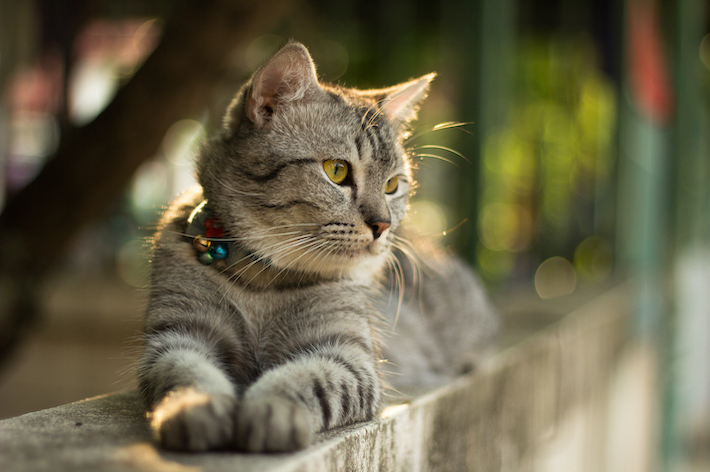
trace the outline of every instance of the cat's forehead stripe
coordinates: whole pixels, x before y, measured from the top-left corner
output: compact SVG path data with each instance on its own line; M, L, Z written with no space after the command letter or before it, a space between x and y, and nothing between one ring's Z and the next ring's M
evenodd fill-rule
M362 161L362 139L360 134L355 135L355 142L357 153L358 158Z

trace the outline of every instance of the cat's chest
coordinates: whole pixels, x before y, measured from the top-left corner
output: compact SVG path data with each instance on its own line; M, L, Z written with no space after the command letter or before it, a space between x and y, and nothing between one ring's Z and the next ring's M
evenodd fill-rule
M272 323L269 321L282 315L281 314L288 310L290 297L282 294L254 294L248 293L232 293L231 301L247 325L254 329L259 329Z
M243 349L254 362L254 366L259 372L283 362L305 339L309 338L314 314L306 302L298 294L273 292L257 293L251 293L247 291L231 290L230 297L236 319L237 334Z
M233 307L236 318L236 325L240 326L242 341L248 345L250 350L257 352L261 350L264 346L285 345L289 340L303 335L305 325L312 325L313 317L317 316L313 308L314 301L318 298L317 290L306 293L297 290L283 291L252 291L235 287L230 290L228 296Z
M253 352L268 351L272 353L278 352L280 348L296 344L301 340L310 339L325 331L338 331L342 326L346 326L353 313L360 311L355 307L368 305L363 291L352 291L339 284L333 284L302 289L261 291L252 291L234 286L228 294L238 320L237 325L241 326L243 340Z

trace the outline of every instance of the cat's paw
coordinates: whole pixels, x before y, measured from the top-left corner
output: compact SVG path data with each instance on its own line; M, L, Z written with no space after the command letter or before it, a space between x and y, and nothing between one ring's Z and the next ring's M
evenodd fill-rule
M234 421L237 402L235 398L227 395L210 395L189 389L174 392L165 398L154 410L151 415L151 426L161 446L167 449L187 451L203 451L226 448L232 445L234 438Z
M243 401L238 410L236 430L236 445L239 449L254 452L286 452L301 449L312 443L315 431L310 416L310 412L300 405L286 399L275 397L266 398L250 399Z

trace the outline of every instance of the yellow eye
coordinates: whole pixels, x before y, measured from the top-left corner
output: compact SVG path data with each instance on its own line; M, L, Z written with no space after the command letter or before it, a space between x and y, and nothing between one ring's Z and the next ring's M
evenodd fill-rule
M395 192L397 190L398 186L399 180L398 176L394 176L386 182L385 187L385 193L387 194L391 194Z
M348 175L349 168L347 162L340 160L331 159L324 162L324 169L329 178L335 183L338 184L342 183Z

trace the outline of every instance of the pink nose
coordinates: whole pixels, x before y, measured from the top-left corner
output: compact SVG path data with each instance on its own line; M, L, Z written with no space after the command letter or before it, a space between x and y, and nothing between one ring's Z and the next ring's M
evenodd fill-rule
M390 226L390 222L384 221L378 221L374 222L369 222L368 224L371 228L373 232L374 239L378 239Z

